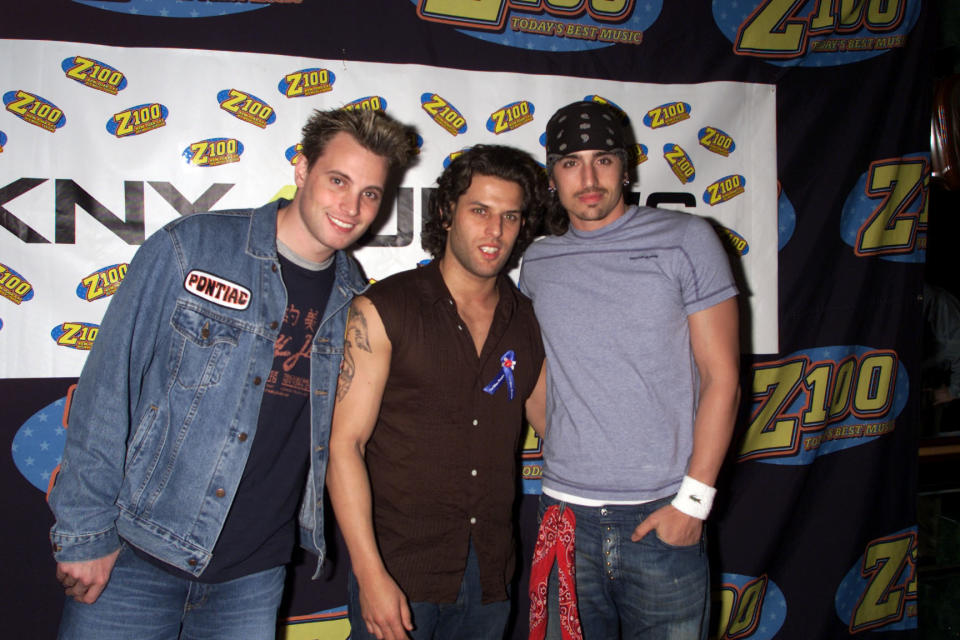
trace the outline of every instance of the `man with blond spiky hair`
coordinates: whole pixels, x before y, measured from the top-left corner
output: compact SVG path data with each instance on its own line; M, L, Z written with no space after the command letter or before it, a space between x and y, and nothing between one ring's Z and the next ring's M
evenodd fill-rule
M57 520L50 533L59 579L67 596L59 633L62 639L196 638L260 640L274 638L285 573L300 523L300 543L323 559L323 495L327 443L349 302L367 283L356 261L345 252L365 232L380 211L390 170L405 168L412 156L409 129L381 112L316 111L303 129L302 156L294 168L296 195L253 209L197 214L175 220L150 237L134 256L124 281L109 306L73 397L62 466L48 500Z

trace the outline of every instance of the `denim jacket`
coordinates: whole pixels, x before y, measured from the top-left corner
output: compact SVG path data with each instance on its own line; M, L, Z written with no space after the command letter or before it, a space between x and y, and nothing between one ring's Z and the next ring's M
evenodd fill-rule
M120 538L175 567L199 576L207 565L236 492L257 427L264 382L272 367L275 343L287 305L276 249L276 217L278 201L257 209L193 215L176 220L149 238L134 256L123 283L110 303L70 404L65 452L48 501L57 520L50 533L56 561L81 561L105 556L120 546ZM318 573L325 551L323 535L323 493L328 441L348 307L352 297L367 287L357 262L341 251L336 252L334 285L312 344L310 368L311 447L310 469L299 517L301 545L319 556Z

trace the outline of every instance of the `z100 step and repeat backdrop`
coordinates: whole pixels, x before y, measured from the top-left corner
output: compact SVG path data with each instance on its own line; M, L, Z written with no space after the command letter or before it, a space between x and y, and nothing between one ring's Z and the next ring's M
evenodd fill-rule
M53 638L62 601L45 535L51 521L44 496L61 455L69 396L108 303L138 245L170 219L204 210L258 205L291 191L300 127L313 108L381 109L416 127L419 158L356 255L374 280L413 266L426 257L419 245L421 214L436 177L455 154L477 143L514 144L543 161L543 128L553 110L579 98L613 103L633 128L632 201L687 210L710 219L727 246L742 292L744 404L709 531L714 567L714 638L912 637L917 627L917 534L913 499L921 282L930 169L928 135L929 58L935 10L919 0L715 0L711 3L619 0L380 0L371 3L316 0L53 0L6 5L0 20L0 423L4 440L0 478L5 493L3 623L12 638ZM331 521L327 525L334 549L322 580L309 581L311 558L302 558L290 576L283 613L286 638L329 640L347 638L344 547ZM534 538L540 443L531 433L524 442L519 530L525 566ZM516 586L514 637L525 637L525 572Z

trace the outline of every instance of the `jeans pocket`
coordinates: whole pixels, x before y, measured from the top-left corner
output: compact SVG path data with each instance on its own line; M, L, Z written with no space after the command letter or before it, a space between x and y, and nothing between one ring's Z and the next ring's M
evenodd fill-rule
M654 530L648 534L647 538L651 538L659 546L665 549L680 550L694 550L700 548L703 538L703 534L693 543L689 545L676 545L668 543L661 538L658 531Z

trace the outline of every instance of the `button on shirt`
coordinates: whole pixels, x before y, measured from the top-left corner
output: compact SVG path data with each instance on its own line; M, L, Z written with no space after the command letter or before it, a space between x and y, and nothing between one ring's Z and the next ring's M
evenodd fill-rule
M503 600L514 569L512 509L515 499L524 403L537 381L545 353L531 303L504 275L498 279L499 302L480 356L434 261L427 266L392 276L372 286L366 294L378 311L392 345L391 366L376 427L366 447L366 460L372 486L375 533L386 566L411 601L454 602L458 594L471 538L479 560L484 602ZM502 358L513 350L514 395L511 400ZM484 392L484 387L501 379L493 393Z

